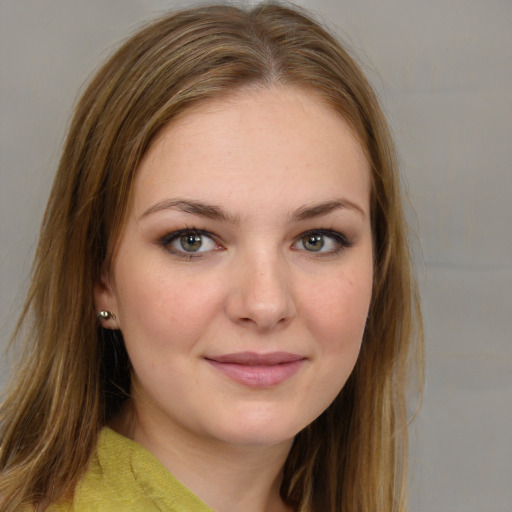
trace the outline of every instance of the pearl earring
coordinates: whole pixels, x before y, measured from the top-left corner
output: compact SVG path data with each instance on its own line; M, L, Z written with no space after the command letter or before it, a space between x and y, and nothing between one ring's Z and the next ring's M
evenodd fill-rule
M104 310L101 310L97 315L97 319L100 321L110 320L114 320L117 318L116 317L112 312Z

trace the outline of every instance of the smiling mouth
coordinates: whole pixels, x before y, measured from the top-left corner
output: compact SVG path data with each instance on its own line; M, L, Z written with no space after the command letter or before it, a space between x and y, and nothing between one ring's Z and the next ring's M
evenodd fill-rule
M238 383L253 388L263 388L276 386L293 376L303 365L307 359L301 355L285 352L276 352L265 354L261 354L250 352L242 352L205 358L207 362L226 376Z

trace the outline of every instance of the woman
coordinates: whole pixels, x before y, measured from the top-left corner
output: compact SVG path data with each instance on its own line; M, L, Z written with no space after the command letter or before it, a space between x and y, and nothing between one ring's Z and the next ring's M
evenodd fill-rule
M98 72L77 106L43 223L30 292L16 332L27 340L22 367L2 408L0 465L2 510L11 511L27 505L38 510L351 511L406 510L407 424L404 393L410 364L421 355L421 326L417 295L411 273L393 144L374 94L355 63L335 39L300 10L269 4L246 10L225 6L212 6L171 13L130 38Z

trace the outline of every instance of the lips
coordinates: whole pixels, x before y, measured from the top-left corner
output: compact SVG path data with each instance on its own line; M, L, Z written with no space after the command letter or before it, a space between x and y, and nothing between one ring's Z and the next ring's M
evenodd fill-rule
M256 388L262 388L276 386L293 376L303 365L306 361L306 358L300 355L286 352L276 352L264 354L260 354L251 352L242 352L238 353L226 354L206 358L206 361L216 369L234 381L245 386Z

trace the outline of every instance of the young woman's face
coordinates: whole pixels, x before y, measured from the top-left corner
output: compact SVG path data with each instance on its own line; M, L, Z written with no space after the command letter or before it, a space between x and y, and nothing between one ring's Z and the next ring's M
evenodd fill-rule
M143 159L135 181L132 207L109 273L96 288L96 306L114 312L132 363L133 402L140 421L167 434L179 434L237 444L252 445L286 442L326 409L346 382L358 356L372 292L372 243L369 206L370 184L369 168L361 147L346 122L314 96L288 87L244 91L225 100L201 105L165 129Z

